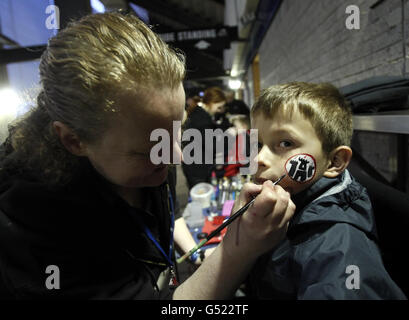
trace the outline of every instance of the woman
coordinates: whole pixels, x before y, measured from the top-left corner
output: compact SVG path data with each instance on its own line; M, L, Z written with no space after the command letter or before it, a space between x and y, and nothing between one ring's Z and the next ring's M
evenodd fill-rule
M212 87L205 90L203 97L202 103L191 111L184 125L184 130L193 129L199 130L202 137L205 137L206 130L214 130L219 129L224 132L230 125L227 119L223 117L224 111L224 106L226 102L226 98L223 91L217 87ZM208 143L204 138L201 142L202 158L201 164L189 164L183 163L182 166L190 190L195 184L202 182L210 182L211 173L215 166L216 159L221 158L223 163L225 154L227 154L228 147L225 143L224 154L216 154L215 142L214 140L213 145ZM213 161L209 165L205 160L205 154L209 154L213 154ZM183 146L189 145L192 141L184 141Z
M194 95L186 98L186 112L188 117L192 112L198 105L201 101L201 99L199 96L195 95Z
M187 299L213 299L229 297L257 258L283 237L294 208L286 193L278 187L247 185L236 205L240 206L252 196L259 194L253 208L241 218L240 229L233 225L226 235L226 239L191 277L173 291L162 274L174 270L173 235L174 208L173 183L166 164L154 165L150 160L150 151L153 145L149 136L154 129L163 128L172 133L173 122L182 120L185 99L182 83L185 72L183 56L169 49L166 44L136 17L111 13L87 16L71 24L51 39L41 59L40 70L42 90L37 99L37 106L14 126L1 150L0 165L0 296L10 299L45 298L94 298L141 299L164 298ZM218 279L227 268L233 271L225 278L224 286L220 288ZM175 155L180 154L179 146L175 143Z

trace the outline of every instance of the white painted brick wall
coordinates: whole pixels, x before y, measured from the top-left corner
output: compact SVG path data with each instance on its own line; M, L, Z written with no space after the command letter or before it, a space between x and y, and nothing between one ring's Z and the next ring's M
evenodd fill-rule
M259 50L260 58L261 84L262 88L275 84L292 81L331 82L338 86L342 86L376 75L398 75L402 74L403 60L401 23L401 0L385 0L373 9L368 8L371 2L360 0L350 1L318 0L284 0ZM351 4L359 5L361 16L361 30L348 30L344 24L348 16L345 12L346 7ZM409 9L407 9L407 35L409 35Z

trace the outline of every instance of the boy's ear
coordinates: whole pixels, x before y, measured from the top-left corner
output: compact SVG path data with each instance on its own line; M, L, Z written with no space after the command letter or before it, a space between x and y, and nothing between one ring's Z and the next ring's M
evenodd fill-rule
M346 146L340 146L335 149L330 153L329 160L329 165L327 169L324 173L323 176L327 177L328 178L334 178L336 177L344 171L347 167L348 166L352 156L352 151L350 147Z
M53 127L61 142L65 147L68 151L77 156L85 156L86 154L86 148L85 144L81 142L77 135L66 125L63 123L59 121L54 121L53 123Z

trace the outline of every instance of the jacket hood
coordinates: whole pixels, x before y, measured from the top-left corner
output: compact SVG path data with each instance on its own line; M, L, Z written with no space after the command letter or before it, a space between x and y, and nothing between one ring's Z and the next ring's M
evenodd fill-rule
M355 180L351 175L347 169L341 175L333 179L323 177L310 187L302 192L296 195L292 199L296 206L296 211L294 217L290 223L289 229L310 226L314 224L324 224L347 223L363 231L371 237L377 239L377 234L373 211L366 189Z

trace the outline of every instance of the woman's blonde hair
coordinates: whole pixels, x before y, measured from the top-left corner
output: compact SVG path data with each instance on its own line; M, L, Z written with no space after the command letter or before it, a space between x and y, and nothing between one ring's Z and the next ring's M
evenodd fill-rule
M112 114L119 111L116 101L119 92L130 90L137 94L148 88L159 90L166 88L174 89L178 87L185 77L185 60L182 54L171 49L146 25L135 16L116 13L107 13L87 16L70 24L56 36L51 38L40 62L40 77L41 91L37 98L37 106L22 119L9 128L9 136L5 143L6 154L3 158L0 168L4 171L8 168L38 172L41 178L49 183L66 184L79 166L80 159L67 151L60 142L51 124L55 121L60 121L69 127L83 142L95 143L107 127Z

